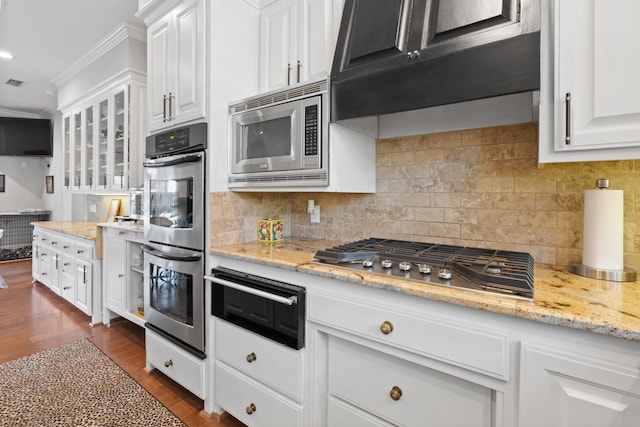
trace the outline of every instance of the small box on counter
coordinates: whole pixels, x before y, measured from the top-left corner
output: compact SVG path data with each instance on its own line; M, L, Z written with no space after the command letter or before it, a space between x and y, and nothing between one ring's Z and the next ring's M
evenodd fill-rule
M284 221L280 219L261 219L257 221L257 227L258 241L273 242L280 241L284 239Z

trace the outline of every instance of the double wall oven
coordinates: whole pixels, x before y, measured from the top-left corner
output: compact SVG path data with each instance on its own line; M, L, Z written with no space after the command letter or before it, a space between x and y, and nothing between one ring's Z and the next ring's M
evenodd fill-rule
M205 358L204 299L206 165L207 123L199 123L149 136L146 141L144 191L145 239L144 250L145 312L146 327L177 344L201 358Z

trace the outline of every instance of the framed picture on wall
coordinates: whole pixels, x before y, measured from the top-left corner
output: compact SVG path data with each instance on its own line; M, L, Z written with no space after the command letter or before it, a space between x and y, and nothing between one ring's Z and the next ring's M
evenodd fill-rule
M121 200L122 199L112 199L109 204L107 212L107 214L105 222L110 223L110 222L114 222L116 217L118 214L120 206Z
M54 176L46 176L46 193L54 193Z
M5 175L3 174L1 175L0 176L0 192L5 192Z

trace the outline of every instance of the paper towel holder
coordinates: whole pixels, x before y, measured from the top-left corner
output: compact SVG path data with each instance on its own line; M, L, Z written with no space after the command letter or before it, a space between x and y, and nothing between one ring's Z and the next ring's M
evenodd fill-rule
M594 268L583 264L570 266L570 271L575 274L595 279L619 282L631 282L636 281L637 275L635 270L627 267L623 267L623 270L611 270ZM609 186L609 179L597 179L596 184L597 188L601 190L606 190Z

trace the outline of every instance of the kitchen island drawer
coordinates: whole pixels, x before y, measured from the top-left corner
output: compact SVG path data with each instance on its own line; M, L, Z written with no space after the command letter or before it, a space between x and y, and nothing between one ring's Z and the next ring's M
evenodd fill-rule
M282 427L303 425L303 412L302 407L296 404L266 388L259 383L249 378L220 361L215 361L215 394L217 402L221 407L248 426L277 426Z
M147 328L145 331L145 346L146 350L147 366L151 365L175 381L183 386L197 396L204 399L205 395L205 361L198 358L179 347L173 344Z
M328 351L328 394L394 424L405 425L426 425L456 427L488 427L492 425L493 391L489 388L428 368L410 362L336 337L330 337Z
M94 253L95 243L86 243L78 241L75 241L73 246L76 257L90 261L94 260Z
M216 318L215 322L216 358L237 369L243 373L261 382L279 392L299 402L303 402L303 350L296 351L220 319Z
M395 347L422 355L503 380L509 380L509 336L505 333L484 328L480 330L473 325L458 321L454 324L442 319L430 318L423 314L396 311L381 305L375 305L363 300L348 300L340 295L327 295L320 293L314 293L309 297L308 312L309 320L345 331Z

